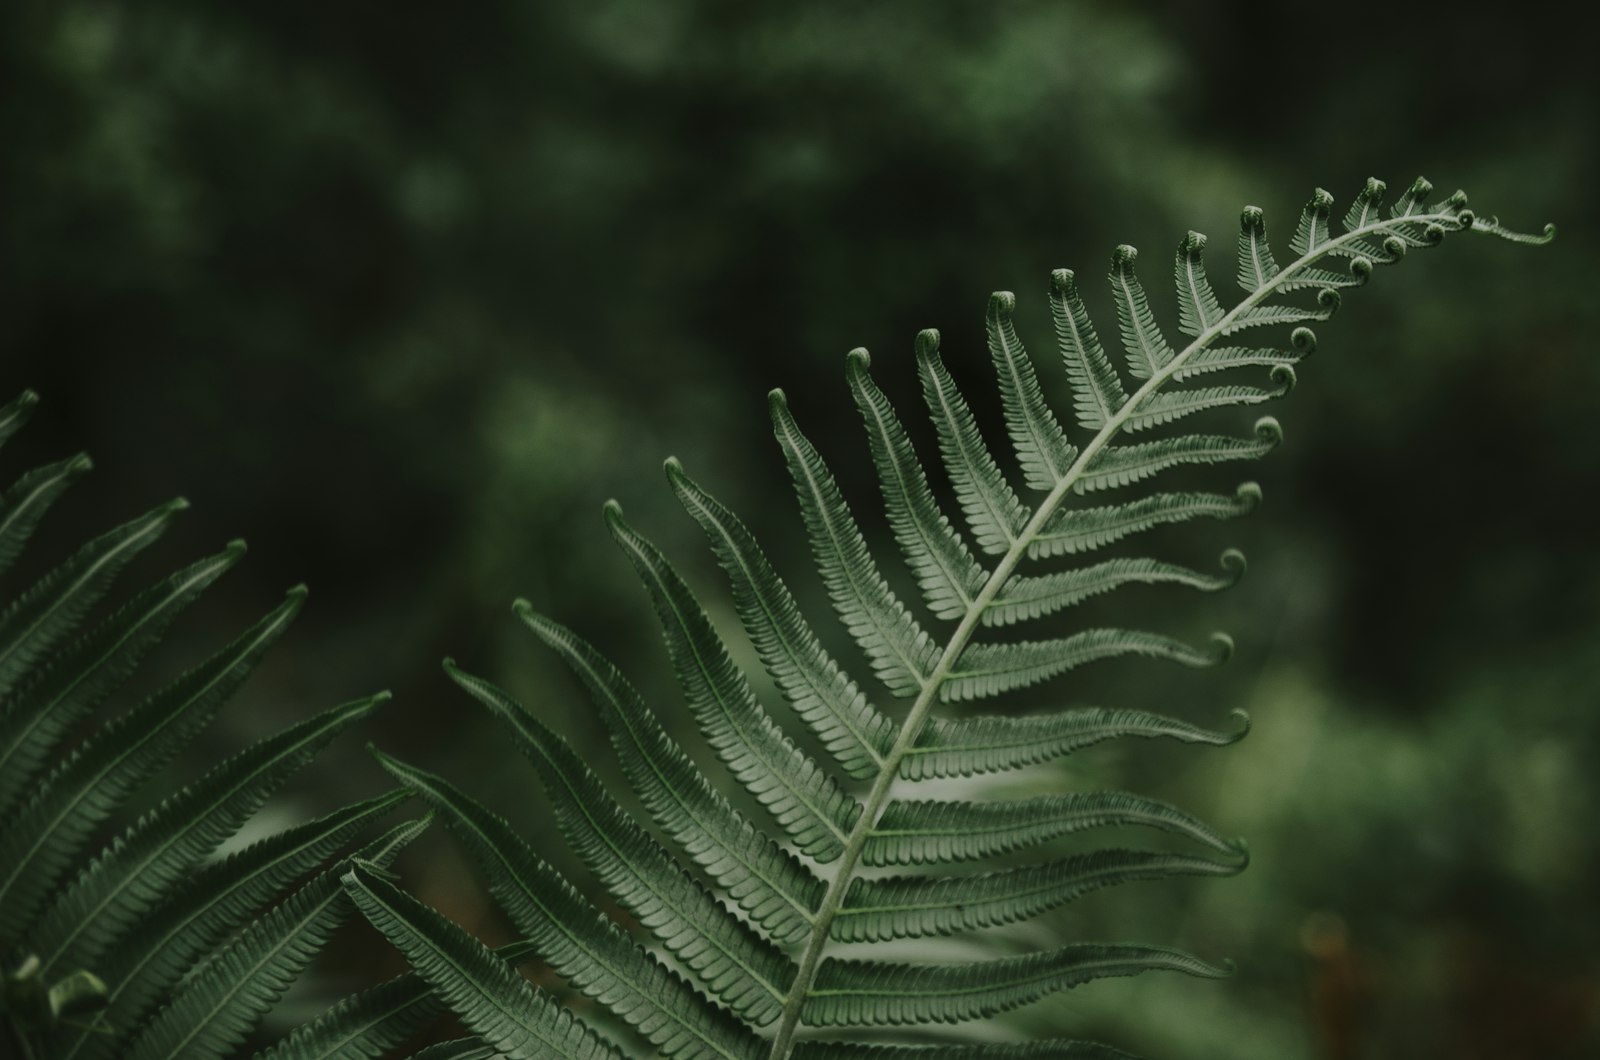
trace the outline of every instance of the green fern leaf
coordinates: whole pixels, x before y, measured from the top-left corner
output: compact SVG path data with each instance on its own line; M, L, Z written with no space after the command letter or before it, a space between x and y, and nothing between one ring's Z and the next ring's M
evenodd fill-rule
M561 976L635 1027L667 1057L753 1058L759 1054L758 1039L723 1010L706 1006L691 985L627 937L530 848L507 823L440 778L413 767L398 768L391 760L391 773L444 815L445 822L469 849L488 876L488 886L522 934ZM421 964L416 969L431 982L439 972ZM453 986L443 990L448 999L458 988ZM468 1016L453 1002L449 1002L459 1015Z
M894 722L868 703L865 696L821 646L788 589L770 565L745 524L692 481L675 459L668 459L665 471L681 503L706 533L719 561L730 578L739 615L767 670L795 712L807 723L849 776L859 778L876 775L894 737Z
M197 864L243 824L278 787L349 726L366 717L391 696L383 693L327 711L255 744L222 763L195 784L170 797L104 851L40 916L29 939L46 972L57 966L94 967Z
M696 599L660 553L627 525L614 501L605 511L613 536L628 554L650 594L662 624L677 676L705 737L730 771L760 800L801 851L825 863L839 857L845 837L860 813L860 805L790 740L762 708Z
M1123 883L1182 875L1219 876L1234 875L1246 866L1243 860L1225 862L1199 856L1134 850L1102 849L1049 862L981 874L947 877L909 876L854 880L833 923L833 938L842 942L880 942L900 938L950 935L1033 918L1092 891Z
M915 348L924 397L937 433L941 455L959 502L980 550L993 555L1004 554L1016 541L1027 520L1027 514L1001 472L977 428L976 421L966 401L939 356L940 333L928 328L917 335Z
M1232 497L1206 493L1170 493L1156 494L1122 504L1093 508L1066 508L1057 512L1030 545L1029 558L1045 558L1096 550L1133 534L1141 533L1159 526L1200 518L1225 519L1238 517L1254 511L1261 501L1260 487L1251 481L1239 486Z
M1136 975L1149 970L1172 970L1215 979L1231 972L1180 952L1160 947L1078 944L1018 957L962 964L899 964L886 962L830 959L818 970L816 985L806 1002L805 1021L817 1026L867 1026L965 1022L1015 1008L1053 993L1105 977Z
M872 559L860 531L826 465L794 421L781 390L770 393L769 401L775 432L788 462L818 567L841 620L871 660L875 674L895 695L910 696L921 689L936 653L935 645L889 588Z
M176 616L219 576L234 565L245 552L244 542L234 542L223 552L180 571L134 599L56 659L8 703L0 727L0 814L9 814L59 749L62 740L132 673L149 650L157 644Z
M775 941L791 943L809 936L823 889L822 882L792 856L760 832L730 805L662 728L632 687L594 648L562 626L533 612L527 601L518 601L514 609L531 631L563 658L589 689L610 732L626 777L658 824Z
M1370 182L1339 236L1331 232L1332 199L1319 189L1300 218L1293 261L1275 261L1257 208L1242 213L1237 274L1245 299L1225 309L1203 270L1204 237L1190 232L1174 259L1183 349L1167 344L1137 278L1132 247L1118 247L1109 273L1130 374L1140 383L1130 395L1100 345L1069 270L1052 273L1051 308L1078 425L1094 433L1080 444L1068 441L1016 333L1010 294L992 297L985 326L1007 428L1025 484L1045 495L1025 507L985 443L930 330L917 335L918 372L944 464L982 565L942 509L895 409L869 376L865 350L847 356L846 379L862 417L895 540L932 613L955 626L936 644L888 587L830 470L774 390L770 409L823 582L842 622L889 691L911 700L895 729L825 651L745 526L669 461L666 476L728 572L741 621L779 691L863 791L853 796L794 744L761 705L694 596L661 554L607 505L606 521L644 580L664 628L677 677L711 748L803 854L832 867L824 880L730 808L616 671L586 643L517 602L521 619L577 672L599 706L630 784L666 839L658 847L559 737L485 682L453 675L506 722L544 780L558 823L579 855L703 991L677 976L574 892L504 821L434 776L385 760L396 776L445 813L503 908L560 976L639 1031L664 1056L967 1060L1126 1056L1077 1041L920 1046L806 1039L810 1028L948 1023L984 1017L1102 977L1165 969L1216 977L1229 970L1168 948L1091 942L971 964L843 959L830 946L962 933L1030 919L1100 887L1175 876L1224 876L1245 868L1244 846L1169 804L1122 792L1082 792L994 802L937 802L911 793L918 782L1020 769L1115 738L1161 738L1221 747L1245 735L1140 711L1083 706L1024 716L946 710L944 705L997 697L1097 660L1138 655L1209 667L1231 651L1225 634L1204 651L1157 632L1095 628L1046 639L986 643L980 630L1035 621L1127 584L1177 584L1210 591L1233 583L1245 562L1230 549L1217 576L1151 558L1119 557L1069 570L1026 569L1032 561L1092 551L1158 526L1248 513L1261 499L1253 482L1228 495L1194 492L1146 493L1095 507L1081 501L1090 490L1132 487L1170 468L1261 457L1282 439L1276 420L1263 417L1250 438L1168 432L1132 445L1123 435L1171 427L1192 413L1255 405L1287 393L1316 338L1304 324L1328 318L1375 269L1460 231L1503 232L1469 212L1462 194L1431 205L1420 181L1385 218L1378 215L1382 186ZM549 1018L543 1007L475 945L389 888L371 914L482 1039L494 1047L519 1018ZM1199 853L1113 848L1040 855L1037 849L1070 832L1124 826L1155 828L1197 843ZM1272 389L1233 383L1181 389L1188 378L1245 368L1268 368ZM931 866L1026 853L1033 859L980 873L939 874ZM1229 336L1263 326L1285 329L1288 349L1225 344ZM749 974L749 992L731 990L733 967ZM1295 291L1316 291L1312 305L1287 300ZM731 929L733 905L753 930ZM907 865L899 876L868 870Z
M1003 644L972 644L964 651L939 691L944 701L953 702L990 697L1038 683L1091 662L1128 655L1167 659L1197 668L1217 665L1231 655L1231 642L1218 633L1209 653L1168 637L1141 631L1114 629L1090 629L1064 638Z
M496 1048L483 1044L480 1039L468 1038L435 1044L414 1055L413 1060L496 1060L505 1055Z
M459 928L358 864L344 878L344 887L362 913L402 951L443 1000L469 1027L509 1060L624 1060L624 1054L577 1018L527 982L496 955Z
M65 460L39 468L21 478L0 497L0 572L9 569L21 552L42 518L62 493L93 466L87 455L80 454Z
M50 572L0 614L0 696L8 696L22 676L74 628L106 592L122 569L143 549L160 537L176 513L187 507L187 502L179 498L88 543L66 562Z
M1121 335L1126 352L1128 372L1137 379L1148 379L1160 372L1174 358L1174 352L1160 332L1135 271L1137 248L1124 244L1117 247L1112 257L1109 275L1116 301Z
M1129 793L1098 791L984 802L954 801L900 801L889 804L863 845L862 864L872 866L909 865L984 860L1082 830L1110 826L1144 825L1180 835L1225 854L1238 855L1239 847L1202 822L1168 804Z
M1080 428L1098 431L1126 403L1126 395L1120 379L1102 347L1077 288L1075 275L1071 269L1056 269L1051 274L1051 308L1058 349L1064 363L1073 393L1076 418Z
M1186 335L1197 336L1218 324L1225 315L1219 300L1206 275L1203 260L1203 254L1207 241L1203 234L1191 230L1180 245L1175 258L1175 281L1179 296L1180 328Z
M1049 761L1109 739L1124 737L1171 738L1187 743L1227 747L1248 733L1248 717L1243 711L1234 711L1243 724L1236 732L1228 733L1206 729L1180 720L1143 711L1086 706L1049 714L1014 717L980 716L956 719L932 717L901 760L900 774L909 781L1008 771Z
M0 839L0 932L15 937L30 923L93 831L138 783L173 756L216 712L285 629L304 601L305 590L297 587L286 601L225 649L137 707L106 725L48 778Z
M1027 485L1036 490L1049 492L1065 477L1077 456L1077 449L1066 438L1040 387L1033 365L1016 333L1012 317L1015 307L1015 296L1010 292L996 292L990 299L986 316L988 343L997 375L1008 429Z
M905 430L888 399L873 382L867 370L871 361L865 349L852 350L847 359L847 381L868 429L869 443L894 537L923 594L926 605L939 619L956 620L970 607L987 576L948 519L942 514Z
M119 1032L114 1036L82 1030L63 1038L57 1060L112 1060L122 1045L121 1035L139 1026L154 1004L166 997L196 962L263 909L283 888L325 862L356 833L409 797L405 792L394 792L343 808L328 816L267 837L195 873L187 884L169 895L106 959L104 977L109 989L100 1023Z
M352 909L339 880L346 869L342 864L320 874L264 917L256 921L185 979L164 1008L148 1023L127 1049L126 1060L170 1060L174 1058L220 1058L231 1054L316 955ZM386 867L400 850L427 827L427 818L400 825L356 854L357 860Z
M776 1018L795 971L793 962L732 914L623 811L569 745L500 690L445 663L451 679L486 706L509 729L519 749L538 771L555 809L556 821L568 842L617 900L651 931L706 992L740 1016L760 1026ZM379 753L379 762L396 777L404 777L406 767Z

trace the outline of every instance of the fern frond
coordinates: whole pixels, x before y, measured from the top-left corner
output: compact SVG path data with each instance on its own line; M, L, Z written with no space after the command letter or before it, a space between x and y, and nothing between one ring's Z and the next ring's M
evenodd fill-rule
M844 839L860 814L860 805L789 739L763 709L692 593L657 549L628 526L615 502L607 505L606 516L613 535L633 563L654 602L678 680L708 742L733 775L764 805L801 851L824 863L836 859L842 850Z
M1127 356L1128 372L1137 379L1149 379L1161 371L1174 357L1174 352L1159 330L1135 270L1137 248L1124 244L1117 247L1112 256L1109 276L1116 300L1121 337Z
M1225 854L1238 855L1240 847L1201 821L1164 802L1124 792L1097 791L984 802L954 801L900 801L889 804L863 846L862 864L870 866L911 865L983 860L1083 830L1102 827L1141 825L1180 835Z
M496 687L460 671L447 661L446 670L455 682L486 706L510 731L519 749L536 769L555 808L555 818L569 844L623 906L689 970L702 989L744 1019L761 1026L776 1018L795 971L793 962L726 909L623 811L569 745ZM404 767L379 753L379 761L396 777L404 775Z
M942 620L958 619L968 609L987 576L967 548L960 535L942 513L905 430L888 399L875 385L868 371L870 359L865 349L856 349L847 356L847 381L868 429L869 445L878 475L891 528L909 568L915 576L929 610Z
M1222 634L1214 635L1211 651L1202 651L1180 641L1162 635L1133 630L1111 629L1092 629L1063 638L1002 644L973 644L967 647L949 673L939 692L944 701L953 702L990 697L1038 683L1091 662L1128 655L1166 659L1195 667L1209 667L1225 661L1231 654L1231 642Z
M629 683L593 647L562 626L534 612L526 601L518 601L514 608L523 622L541 641L557 652L587 687L600 710L628 780L659 826L750 916L777 942L794 942L809 935L824 884L791 855L758 830L722 796L663 729Z
M960 964L903 964L875 961L830 959L821 966L803 1017L816 1026L872 1026L962 1022L986 1017L1100 978L1134 975L1151 970L1170 970L1207 978L1225 977L1231 971L1167 948L1085 943L1023 956Z
M447 1008L427 981L416 973L409 972L357 994L346 997L317 1018L294 1029L286 1038L256 1055L255 1060L369 1060L388 1055ZM532 946L524 942L514 942L493 950L495 957L514 967L535 953Z
M1206 493L1173 493L1155 494L1122 504L1093 508L1067 508L1059 510L1034 537L1029 549L1029 558L1044 558L1096 550L1131 535L1144 532L1157 526L1187 521L1198 518L1227 519L1249 514L1259 506L1262 494L1257 483L1241 483L1232 497Z
M707 1006L692 985L626 936L529 847L510 825L436 775L387 760L391 774L437 809L488 877L488 886L515 925L546 962L575 987L612 1010L669 1057L755 1058L759 1053L758 1038L724 1010ZM476 988L476 983L439 988L447 1000L459 989ZM475 978L481 971L476 964L454 974ZM416 968L427 979L441 973L426 964ZM374 924L384 930L382 918Z
M306 595L304 588L292 590L286 601L226 648L138 706L104 726L50 775L0 839L0 933L15 937L30 923L93 831L139 782L172 757L212 716L243 681L297 613Z
M961 507L980 549L992 555L1002 555L1015 543L1027 520L1027 513L1005 479L978 430L974 415L939 356L940 335L936 330L926 329L917 334L915 348L923 393L937 433L941 455Z
M133 672L146 654L159 641L177 615L245 554L244 542L236 540L220 553L180 571L134 599L55 659L38 678L17 693L7 705L0 727L0 814L9 814L53 757L63 739Z
M73 967L93 967L202 859L243 824L272 792L344 730L370 714L391 697L387 692L333 709L258 742L219 765L199 781L173 795L107 848L46 910L29 936L46 972L60 963Z
M44 577L0 614L0 696L10 695L20 677L33 666L64 637L70 634L90 609L100 600L124 567L143 549L160 537L176 513L188 507L180 497L92 541Z
M37 469L23 476L0 497L0 572L9 569L21 552L44 515L65 490L93 466L86 454L78 455Z
M997 375L1008 430L1027 486L1048 493L1066 476L1079 452L1066 438L1040 387L1033 365L1016 333L1012 317L1015 307L1015 296L1010 292L997 292L991 296L986 315L988 344Z
M418 972L470 1029L511 1060L624 1060L624 1053L520 976L511 967L461 929L357 863L344 877L344 887L363 915L406 955Z
M1015 717L979 716L955 719L932 717L918 735L916 744L906 750L900 762L900 776L913 781L1008 771L1046 762L1110 739L1125 737L1177 739L1181 742L1226 747L1247 735L1250 721L1243 711L1233 712L1242 723L1234 733L1206 729L1178 719L1139 710L1083 707L1046 714Z
M1220 562L1224 572L1220 575L1207 575L1182 566L1150 559L1113 559L1089 566L1032 577L1018 576L996 596L981 615L984 625L1002 626L1038 618L1072 606L1088 598L1131 584L1178 584L1205 591L1215 591L1235 585L1247 566L1242 552L1230 549L1223 553Z
M911 696L922 688L937 651L935 645L888 586L871 557L863 537L829 470L791 416L783 393L775 390L768 395L775 433L789 465L816 561L840 619L872 662L875 674L896 695Z
M353 908L339 881L347 867L340 865L325 871L295 892L273 911L255 922L186 978L167 1004L129 1045L126 1060L168 1060L175 1057L222 1057L237 1047L316 955ZM386 867L400 850L428 826L426 818L398 826L354 855L357 861Z
M869 704L864 694L821 646L786 585L780 579L743 523L689 478L675 458L666 462L666 473L682 505L702 527L731 582L737 611L770 676L794 710L812 729L849 776L859 778L876 775L894 738L894 721Z
M1081 472L1073 487L1080 493L1131 485L1175 467L1193 464L1211 464L1260 458L1282 442L1282 430L1273 417L1262 417L1255 425L1254 438L1243 439L1224 436L1190 435L1144 443L1104 447Z
M980 560L941 509L900 417L871 377L865 350L848 354L845 377L864 423L891 530L929 611L954 626L933 640L891 590L827 464L796 423L780 390L768 395L776 434L793 481L815 561L836 613L885 687L911 702L895 723L871 704L816 634L742 522L668 460L667 477L729 575L740 620L779 691L863 792L849 793L785 735L762 705L693 595L662 555L607 505L605 520L643 579L664 628L675 673L711 749L767 809L802 855L831 866L825 880L731 809L611 665L591 647L518 601L516 612L581 677L598 705L631 786L676 850L658 844L627 816L563 739L488 684L451 673L505 721L543 779L558 823L582 859L702 990L670 970L577 895L505 822L438 778L385 759L388 769L445 813L502 906L559 975L642 1032L662 1054L776 1060L988 1060L1126 1056L1080 1041L925 1046L805 1040L806 1028L947 1023L981 1018L1099 978L1161 968L1218 977L1228 969L1161 947L1091 943L964 965L839 959L829 947L973 931L1032 918L1099 887L1170 876L1227 876L1245 868L1245 847L1171 805L1126 792L1080 792L1009 801L941 802L906 797L917 782L1021 769L1118 737L1161 738L1221 747L1243 737L1249 721L1228 733L1140 710L1080 706L1018 717L939 710L1038 684L1089 662L1134 654L1209 667L1232 650L1222 633L1204 650L1157 632L1102 628L995 644L979 637L985 627L1024 625L1130 583L1224 589L1244 571L1243 555L1225 551L1219 576L1147 557L1118 557L1068 570L1023 570L1027 562L1093 551L1161 525L1246 514L1260 503L1260 488L1247 481L1230 496L1203 492L1132 493L1115 503L1088 507L1081 498L1094 489L1128 489L1171 469L1262 457L1282 439L1276 419L1260 418L1250 438L1168 431L1191 414L1256 405L1287 394L1316 337L1306 324L1328 318L1376 269L1463 230L1520 238L1474 216L1461 193L1430 205L1431 186L1419 181L1383 216L1381 183L1370 181L1335 236L1330 195L1318 189L1301 215L1288 262L1274 259L1260 209L1242 211L1236 275L1246 297L1225 308L1204 269L1205 236L1189 232L1173 260L1183 348L1169 345L1135 272L1136 250L1118 246L1109 274L1132 393L1102 347L1069 269L1051 273L1051 310L1077 424L1091 436L1069 441L1014 327L1015 297L992 295L984 325L1015 465L1002 470L940 353L937 331L917 335L917 370L943 462ZM514 1018L548 1013L476 945L358 870L352 878L379 922L489 1046L515 1032ZM1148 827L1195 842L1201 852L1100 848L972 874L935 874L931 865L998 858L1091 828ZM1245 368L1266 369L1269 386L1233 382L1182 388L1191 378ZM1245 345L1229 336L1270 326L1285 331L1286 348ZM1040 496L1021 501L1006 476L1014 470ZM905 865L898 876L863 870Z
M486 1045L478 1038L466 1038L432 1045L416 1054L411 1060L496 1060L505 1055L496 1048Z
M197 961L265 907L285 886L326 862L356 834L409 797L406 792L391 792L344 808L322 818L267 837L195 873L187 884L173 892L110 953L104 966L108 992L100 1022L124 1034L139 1026L153 1005L168 994ZM120 1037L80 1031L62 1049L57 1060L113 1060L122 1043Z
M1242 860L1225 862L1199 856L1124 849L1101 849L1040 864L980 874L949 877L910 876L855 880L833 923L833 938L842 942L878 942L901 938L947 935L1030 919L1102 887L1181 875L1230 876L1245 868Z

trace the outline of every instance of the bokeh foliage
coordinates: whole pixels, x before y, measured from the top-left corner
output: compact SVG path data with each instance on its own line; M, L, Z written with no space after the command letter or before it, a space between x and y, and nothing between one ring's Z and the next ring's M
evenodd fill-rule
M1251 839L1256 863L1238 880L1138 888L1088 899L1053 922L1064 935L1177 941L1242 965L1234 983L1110 982L1025 1011L1014 1029L1052 1026L1177 1058L1592 1056L1600 1033L1600 840L1597 530L1596 198L1600 89L1590 26L1524 7L1486 22L1448 12L1300 11L1262 3L879 3L599 0L437 5L13 0L0 11L0 383L46 395L28 443L40 457L88 447L101 467L96 510L75 506L58 538L180 491L195 501L173 556L247 533L255 548L219 624L304 577L313 604L237 723L267 730L274 707L392 686L385 747L462 778L521 823L540 819L535 783L437 671L446 652L507 684L581 741L601 736L579 693L509 618L518 593L603 645L657 704L673 695L643 594L599 527L600 501L615 494L727 617L719 576L658 473L668 451L746 516L797 588L812 581L761 395L778 384L869 515L875 490L842 378L844 350L866 344L886 390L915 408L909 340L919 326L943 329L947 359L974 391L987 382L980 319L988 290L1017 290L1023 337L1046 350L1048 268L1098 275L1112 244L1131 241L1160 262L1188 227L1229 242L1238 206L1259 203L1280 243L1314 182L1346 201L1368 174L1402 184L1420 171L1525 229L1556 220L1563 236L1539 253L1466 239L1351 294L1282 410L1289 443L1259 470L1268 502L1250 522L1165 538L1170 555L1201 566L1229 543L1251 554L1251 576L1225 599L1139 598L1175 634L1230 629L1242 651L1219 677L1111 667L1070 690L1208 720L1247 705L1258 729L1228 752L1109 749L1079 756L1068 782L1095 779L1168 797ZM407 878L464 922L487 915L443 842ZM377 790L377 772L354 759L303 798L329 800ZM393 959L358 932L334 976ZM1174 301L1153 269L1146 286L1167 320Z

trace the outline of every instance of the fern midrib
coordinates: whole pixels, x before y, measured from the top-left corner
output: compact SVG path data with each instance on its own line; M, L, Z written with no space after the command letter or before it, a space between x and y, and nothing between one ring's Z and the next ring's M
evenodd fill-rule
M1055 488L1043 500L973 600L915 700L864 803L860 817L851 832L818 911L769 1054L769 1060L788 1060L790 1049L835 919L868 839L883 810L903 758L917 738L943 684L980 623L984 611L1009 580L1031 544L1085 472L1093 459L1120 431L1144 400L1173 378L1192 355L1224 335L1238 317L1276 293L1288 279L1347 244L1388 229L1400 219L1359 227L1305 253L1249 294L1163 366L1158 367L1085 446ZM1405 223L1455 221L1448 213L1405 216Z

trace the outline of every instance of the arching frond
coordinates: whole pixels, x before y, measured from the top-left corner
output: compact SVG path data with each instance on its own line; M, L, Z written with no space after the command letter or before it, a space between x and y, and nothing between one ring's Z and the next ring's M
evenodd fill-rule
M727 803L626 681L588 644L518 601L517 614L589 687L633 791L661 835L653 838L558 734L491 685L451 669L452 676L502 720L544 784L554 822L660 953L659 960L577 894L506 822L439 778L384 757L385 768L443 812L485 874L496 898L559 976L635 1028L663 1055L808 1060L1009 1060L1127 1057L1111 1048L1068 1039L1010 1044L901 1043L878 1029L979 1019L1100 978L1162 969L1215 978L1230 969L1172 949L1121 943L1075 943L981 962L896 961L868 946L902 938L955 935L1031 920L1090 891L1132 881L1236 874L1248 861L1244 845L1178 808L1134 792L1076 791L988 801L927 799L919 782L1023 769L1123 736L1226 747L1249 729L1244 715L1230 732L1132 707L1062 705L1057 677L1098 660L1144 656L1204 667L1224 661L1232 643L1223 633L1201 648L1163 631L1092 627L990 638L1134 584L1216 591L1237 582L1245 557L1230 548L1213 574L1167 558L1123 554L1063 568L1040 562L1090 553L1164 525L1245 515L1260 503L1261 489L1247 481L1230 493L1149 491L1148 478L1266 455L1284 437L1276 419L1258 418L1251 436L1182 432L1187 416L1256 406L1287 395L1316 339L1307 324L1326 319L1381 266L1467 230L1519 238L1473 215L1461 194L1430 204L1431 186L1419 181L1385 214L1374 180L1333 232L1333 198L1318 189L1301 214L1288 260L1275 258L1259 208L1241 213L1236 276L1245 298L1225 307L1204 268L1205 236L1189 232L1173 260L1182 347L1170 343L1135 272L1136 250L1118 246L1108 273L1131 392L1101 343L1070 269L1050 274L1050 308L1065 379L1043 377L1024 349L1010 292L990 297L984 329L1013 462L997 460L931 329L916 336L917 375L960 518L945 510L919 459L913 435L870 373L866 350L851 350L845 366L896 546L939 629L928 632L891 588L820 449L805 435L781 390L768 395L772 419L824 588L866 666L905 706L893 715L869 702L847 661L830 655L745 524L668 460L667 479L728 574L740 620L777 691L830 755L817 762L770 715L683 579L610 502L605 521L642 577L665 631L672 665L710 749L779 826L770 837ZM523 1022L552 1021L551 1008L481 948L359 867L348 879L359 902L488 1048L522 1048ZM1068 834L1128 827L1163 833L1196 849L1046 849ZM987 701L1035 685L1049 688L1051 709L1018 715ZM1078 436L1070 436L1050 402L1057 385L1068 387ZM1005 864L962 873L946 866L1005 857ZM446 1055L476 1055L477 1040L446 1045ZM864 1038L811 1030L874 1027ZM1095 490L1123 490L1112 502L1087 503ZM849 943L871 959L844 959L834 947Z

